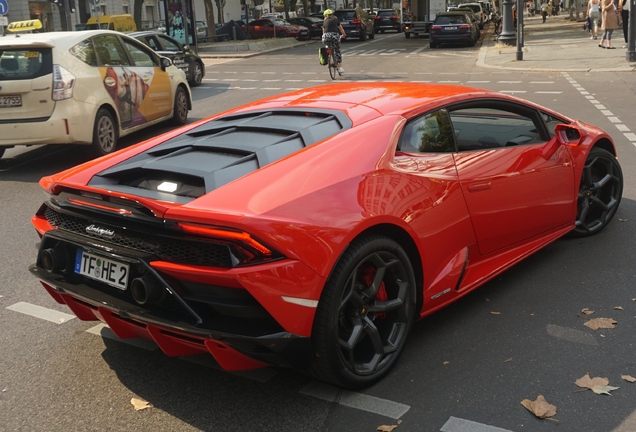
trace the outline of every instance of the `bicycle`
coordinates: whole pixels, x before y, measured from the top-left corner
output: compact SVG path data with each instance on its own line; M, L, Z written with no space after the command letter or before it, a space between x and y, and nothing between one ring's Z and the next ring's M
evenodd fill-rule
M334 47L329 43L325 43L325 47L328 59L328 67L331 78L334 80L336 79L336 72L340 76L342 76L342 73L340 73L338 65L336 58L336 53Z

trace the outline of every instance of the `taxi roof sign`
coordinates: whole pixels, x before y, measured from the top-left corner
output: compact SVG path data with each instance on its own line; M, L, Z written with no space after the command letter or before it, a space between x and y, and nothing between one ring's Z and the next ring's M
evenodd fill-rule
M19 21L13 22L8 25L7 30L11 32L28 31L33 30L37 30L42 28L42 22L38 19L33 19L35 20Z

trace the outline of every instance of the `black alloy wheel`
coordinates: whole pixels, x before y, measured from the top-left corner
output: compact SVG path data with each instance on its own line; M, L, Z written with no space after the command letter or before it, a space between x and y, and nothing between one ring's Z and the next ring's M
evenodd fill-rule
M278 33L278 37L280 38L284 38L288 37L288 35L285 31L281 31Z
M320 379L348 388L359 388L370 385L385 376L396 362L403 349L415 317L415 276L409 257L399 244L385 236L369 235L354 241L340 259L333 271L322 294L316 313L312 335L315 356L311 372Z
M188 97L186 92L181 85L177 90L175 94L172 122L172 124L179 126L186 124L187 120L188 112Z
M611 220L615 214L621 201L623 186L623 177L621 168L616 158L609 152L600 148L593 148L588 155L583 169L578 196L578 211L574 234L581 237L595 234L602 230Z
M203 76L203 68L202 64L197 61L195 61L193 65L192 79L189 83L191 87L198 86L201 84Z

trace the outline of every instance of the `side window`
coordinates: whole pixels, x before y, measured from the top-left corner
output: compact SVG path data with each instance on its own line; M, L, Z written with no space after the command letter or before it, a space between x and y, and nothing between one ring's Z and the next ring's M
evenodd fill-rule
M473 107L451 111L450 116L457 144L458 151L482 150L512 146L533 144L545 142L531 117L520 113L486 106L482 107Z
M541 115L546 125L551 138L555 136L555 126L558 124L567 124L568 122L545 113L541 113Z
M159 36L159 38L164 46L166 51L178 52L182 51L181 47L174 41L169 39L168 38Z
M427 114L412 121L406 125L401 136L399 146L400 151L411 153L416 152L455 152L455 144L452 132L451 124L446 110L440 110Z
M92 41L89 39L80 42L74 46L69 50L72 55L91 66L97 66L97 60L94 47Z
M128 57L124 48L121 44L116 35L104 35L93 38L93 42L95 47L95 51L98 59L101 66L129 66L130 64Z
M127 40L124 40L124 44L131 55L135 66L140 67L156 67L152 54L148 52L146 48L139 44L135 42Z

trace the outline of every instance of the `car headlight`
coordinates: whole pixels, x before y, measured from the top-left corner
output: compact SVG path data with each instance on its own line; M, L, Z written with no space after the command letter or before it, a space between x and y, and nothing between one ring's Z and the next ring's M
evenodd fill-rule
M60 65L55 64L53 67L53 83L52 100L57 101L72 98L73 96L73 89L76 79L74 75Z

